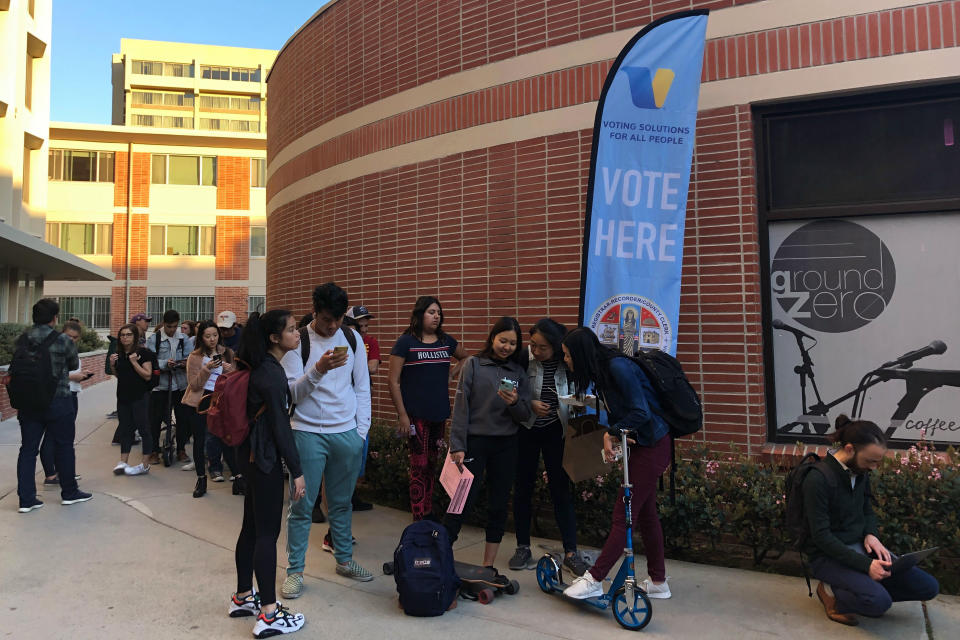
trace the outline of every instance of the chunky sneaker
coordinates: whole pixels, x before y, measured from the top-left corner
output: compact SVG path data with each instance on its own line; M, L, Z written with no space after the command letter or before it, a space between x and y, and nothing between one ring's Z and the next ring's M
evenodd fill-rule
M236 593L232 594L230 605L228 611L229 617L234 618L253 616L259 615L260 611L260 596L256 592L252 592L242 598L238 598Z
M571 555L566 555L563 561L563 566L565 567L577 577L583 576L586 571L587 571L588 567L578 552L575 552Z
M18 510L20 514L21 513L28 513L39 508L43 507L43 502L35 498L31 501L26 503L21 502Z
M212 472L212 481L214 482L221 483L225 481L225 479L222 473L223 472Z
M191 471L195 470L195 463L191 461L184 465L180 467L182 471Z
M293 613L288 610L277 601L277 608L272 615L261 612L258 616L253 631L254 638L267 638L277 635L295 632L302 628L305 623L305 619L303 613Z
M666 579L662 584L657 585L649 578L641 583L641 586L647 594L649 598L656 599L669 599L672 595Z
M281 587L281 595L286 598L291 599L295 599L302 595L303 587L303 577L302 573L294 573L288 574Z
M322 544L322 550L332 553L334 552L334 547L332 543L331 534L329 530L328 530L323 539ZM352 545L356 545L357 541L355 537L351 536Z
M124 473L129 476L133 476L145 474L149 472L150 464L142 463L135 466L131 466L129 465L124 469Z
M191 462L191 458L182 450L177 452L176 457L177 461L181 463L187 463Z
M64 505L70 505L87 501L93 498L92 494L81 491L78 489L71 494L62 497L61 504Z
M583 575L575 579L573 583L563 591L563 595L575 599L586 599L596 597L603 595L603 591L601 583L594 579L590 572L585 572Z
M357 564L353 559L345 563L338 563L336 566L336 573L342 576L348 577L356 580L365 582L373 580L373 575L369 571Z
M125 471L129 465L125 462L121 461L113 468L113 473L118 476L125 475Z
M529 564L532 557L532 554L529 546L518 546L514 554L508 563L508 567L512 570L523 570L529 568Z
M43 482L44 489L54 486L59 486L59 478L57 474L51 478L45 478Z

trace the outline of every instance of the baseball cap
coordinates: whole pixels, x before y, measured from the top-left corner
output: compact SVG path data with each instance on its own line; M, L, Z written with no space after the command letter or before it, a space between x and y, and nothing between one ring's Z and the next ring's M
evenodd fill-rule
M152 317L144 313L139 313L132 316L129 323L135 323L140 320L145 320L150 322L154 319Z
M236 323L236 316L234 312L226 310L217 315L217 325L222 328L229 328L233 327Z
M348 318L349 317L353 319L360 319L365 317L372 318L376 317L368 311L367 307L360 305L349 308L346 314Z

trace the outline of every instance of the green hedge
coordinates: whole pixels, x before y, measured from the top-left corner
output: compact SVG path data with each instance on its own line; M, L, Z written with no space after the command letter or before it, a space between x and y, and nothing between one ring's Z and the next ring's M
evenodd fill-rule
M686 448L677 468L676 504L670 504L668 482L661 496L659 507L669 556L729 566L751 566L758 569L799 575L799 559L785 530L784 479L786 468L744 455L716 456L703 447ZM952 556L960 546L960 455L954 449L938 454L922 445L886 458L871 480L881 527L881 540L895 553L935 546L942 548L925 566L940 580L944 592L956 593L960 588L960 560ZM378 424L371 429L370 452L362 491L367 498L395 508L409 509L406 442L396 438L391 427ZM584 545L601 546L609 530L613 502L620 486L619 470L575 485L574 495L579 539ZM537 482L535 535L558 538L544 472ZM443 514L449 501L438 482L434 495L434 514ZM482 497L468 518L473 524L483 524L486 508ZM446 442L439 442L438 471L446 451Z
M10 323L0 323L0 365L8 365L11 361L15 342L20 335L29 325ZM80 354L106 348L107 342L101 339L95 330L84 327L78 348Z

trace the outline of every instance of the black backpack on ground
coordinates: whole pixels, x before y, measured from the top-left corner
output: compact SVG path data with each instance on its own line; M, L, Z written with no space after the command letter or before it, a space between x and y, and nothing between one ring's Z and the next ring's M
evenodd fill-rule
M441 615L449 609L456 599L459 585L459 580L455 572L452 547L445 527L430 520L422 520L405 527L394 553L393 573L401 606L407 615L428 617Z
M39 344L31 342L26 332L18 338L9 370L10 380L6 386L12 407L20 411L43 412L49 407L55 397L58 381L52 369L52 364L49 348L57 339L61 333L53 331Z
M786 506L785 513L786 529L788 534L794 541L795 548L801 553L801 563L803 567L810 597L812 593L809 572L803 557L803 549L810 536L808 523L804 507L803 482L811 471L816 470L824 476L831 488L836 488L836 478L824 460L817 453L807 453L795 467L789 471L785 479L784 490Z
M655 392L661 408L657 414L668 424L672 438L684 437L700 431L703 426L703 408L699 396L684 373L678 360L669 354L658 349L639 350L637 355L629 358L643 370ZM675 505L675 475L676 471L675 446L671 440L670 501Z

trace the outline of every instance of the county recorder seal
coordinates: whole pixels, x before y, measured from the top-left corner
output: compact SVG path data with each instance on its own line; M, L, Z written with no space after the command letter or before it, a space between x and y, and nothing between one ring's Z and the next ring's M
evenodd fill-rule
M645 297L632 294L619 294L609 298L597 308L590 318L589 326L597 335L602 344L615 348L628 355L635 355L640 348L648 349L655 348L667 351L672 339L672 329L667 318L659 306Z

